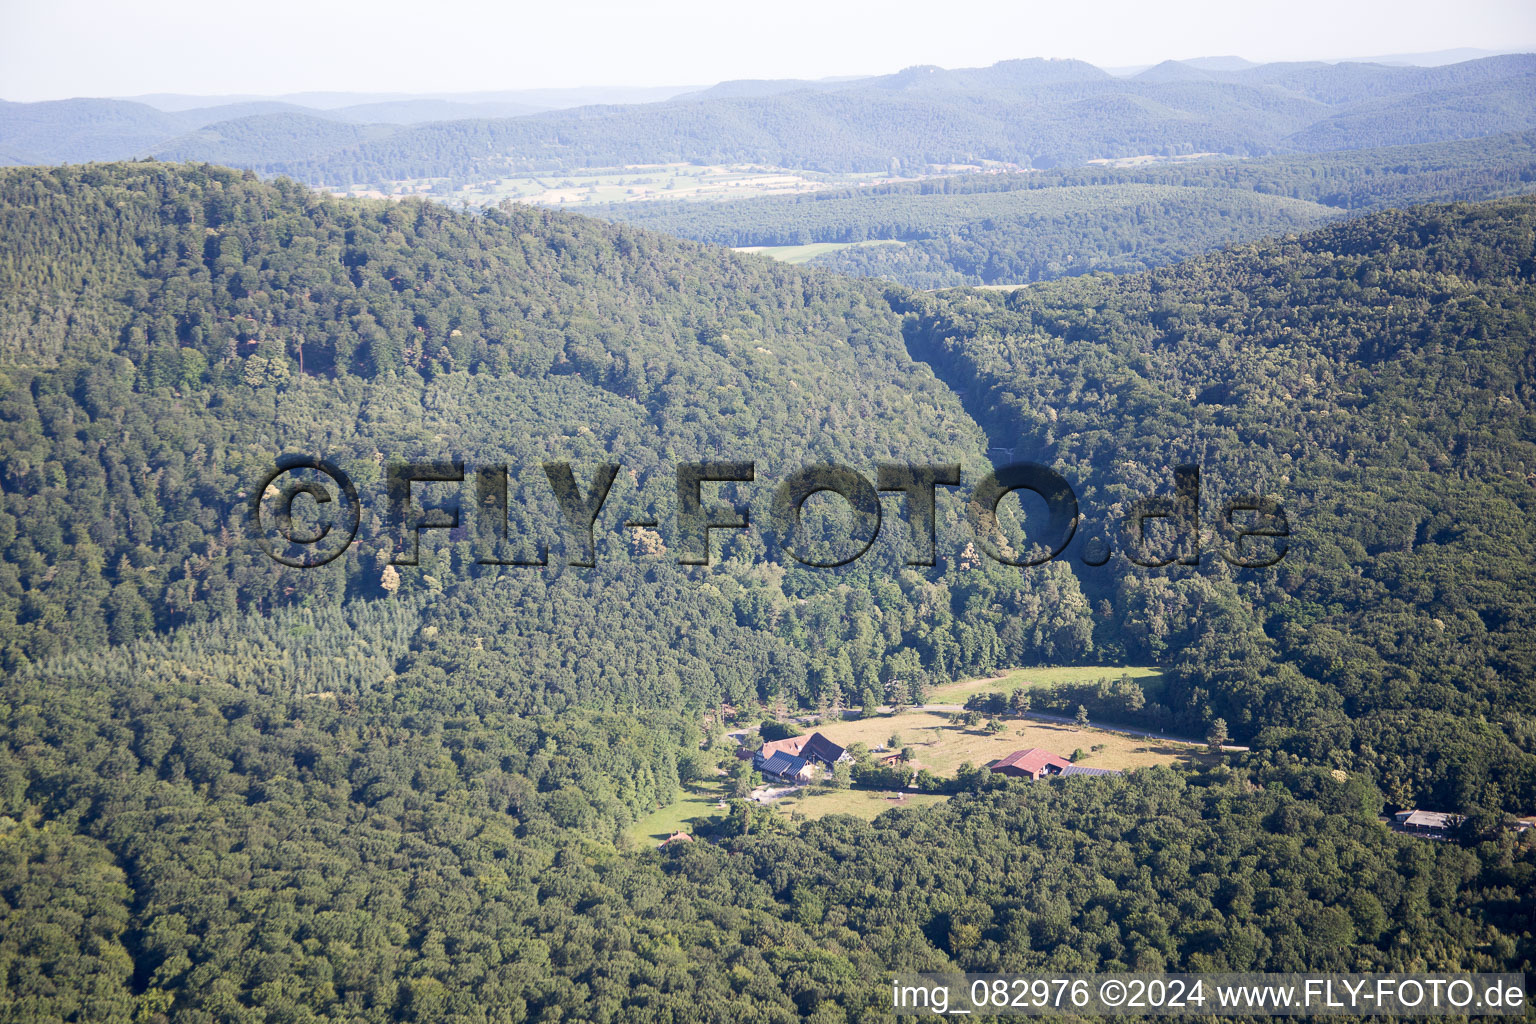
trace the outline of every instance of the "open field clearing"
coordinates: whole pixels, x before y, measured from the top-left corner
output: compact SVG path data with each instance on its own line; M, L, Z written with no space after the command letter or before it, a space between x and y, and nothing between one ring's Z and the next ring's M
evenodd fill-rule
M797 814L813 819L832 814L851 814L869 821L887 810L934 806L948 799L947 795L906 792L898 800L895 794L879 791L850 789L797 795L777 802L773 805L782 812Z
M778 261L791 264L802 264L824 255L844 249L878 246L902 246L903 242L896 240L870 240L856 243L832 243L826 242L787 246L761 246L739 247L734 251L765 255Z
M1242 159L1215 152L1200 152L1175 155L1161 155L1147 154L1125 157L1091 159L1087 161L1088 165L1114 167L1133 167L1164 163L1179 163L1203 160Z
M629 827L629 835L638 844L657 844L679 829L692 832L694 823L715 815L724 816L727 812L718 807L719 802L727 799L726 779L722 777L713 781L684 784L682 793L676 802L640 818Z
M887 745L893 734L901 737L899 747L911 747L915 753L914 769L926 768L939 776L953 776L961 764L984 765L1021 748L1040 747L1066 757L1079 748L1089 754L1082 762L1085 766L1115 769L1132 769L1192 760L1198 748L1185 744L1136 738L1093 728L1023 719L1006 719L1004 731L995 735L953 724L945 713L916 711L894 716L888 715L822 725L816 729L843 747L860 741L872 748Z
M521 175L456 186L443 179L418 179L387 182L384 189L357 185L334 194L373 197L417 195L452 203L466 202L473 207L491 206L509 199L515 202L569 208L600 204L686 200L724 200L801 194L831 188L845 188L913 179L868 174L833 174L751 165L695 165L676 163L602 168Z
M983 679L959 681L930 689L925 700L929 704L963 704L966 698L976 693L1010 693L1020 688L1048 686L1059 684L1093 684L1103 677L1113 681L1127 674L1151 693L1161 684L1162 673L1154 667L1122 666L1067 666L1063 667L1027 668L1010 670L999 676Z

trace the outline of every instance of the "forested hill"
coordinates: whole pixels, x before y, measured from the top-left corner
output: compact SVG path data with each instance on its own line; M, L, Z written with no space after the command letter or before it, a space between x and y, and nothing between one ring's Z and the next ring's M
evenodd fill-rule
M1291 554L1272 572L1254 573L1225 595L1202 578L1167 579L1121 574L1114 598L1119 616L1167 656L1178 681L1171 702L1206 707L1264 746L1349 765L1371 764L1388 793L1407 798L1406 779L1438 779L1429 789L1441 801L1531 806L1536 790L1536 570L1524 553L1536 540L1536 430L1530 413L1536 397L1536 199L1385 212L1292 240L1245 247L1142 275L1052 282L1002 296L965 291L907 299L912 347L941 371L995 440L1071 470L1104 503L1142 493L1181 459L1199 462L1205 479L1257 480L1286 498L1292 525Z
M457 536L420 570L403 571L398 597L447 591L430 612L456 624L429 648L464 678L483 673L527 709L584 703L675 708L754 700L863 703L914 696L925 683L1034 659L1084 660L1094 648L1092 615L1065 565L1024 578L997 565L962 573L951 558L931 579L901 571L903 537L890 527L870 556L846 570L807 570L765 544L772 487L811 461L841 461L872 477L876 460L963 463L974 480L985 441L953 395L905 350L899 319L876 287L581 218L510 207L478 218L421 202L372 204L329 200L300 186L207 167L128 166L9 171L1 177L0 349L5 359L4 647L8 668L105 643L129 643L177 626L300 602L316 607L387 601L383 568L399 544L387 529L382 467L387 460L462 458L469 466L510 465L514 537L527 542L507 558L552 551L550 572L483 568L475 538ZM326 568L302 573L277 566L245 537L245 491L286 450L333 456L364 491L365 516L354 551ZM755 460L761 482L738 489L761 529L717 534L712 586L679 564L673 521L676 463L695 459ZM569 459L584 489L601 461L621 464L598 535L599 570L569 573L542 462ZM949 556L965 545L958 498L940 519ZM658 550L617 524L659 518ZM592 629L608 638L600 652L586 649ZM529 669L506 679L508 656Z
M917 296L571 216L504 208L478 218L422 203L344 202L221 168L138 164L0 173L0 863L0 1013L10 1019L186 1024L215 1020L482 1023L520 1021L838 1023L884 1019L891 971L1530 970L1534 850L1500 816L1533 800L1528 559L1499 554L1529 549L1531 202L1398 213L1137 278L1070 281L1023 297ZM1022 787L966 771L951 804L862 822L840 815L805 825L740 800L710 838L635 850L629 827L731 754L709 713L724 699L753 710L914 699L928 683L1009 665L1152 660L1171 669L1170 688L1142 694L1141 714L1192 727L1223 711L1257 749L1228 763ZM1295 512L1294 555L1269 574L1239 574L1223 561L1153 572L1113 561L1096 574L1076 556L1025 573L976 558L956 500L941 503L938 567L908 571L884 543L848 570L791 568L768 533L719 537L715 566L680 568L667 499L677 458L756 458L762 483L812 459L961 461L974 481L986 440L980 428L1072 476L1086 508L1169 486L1168 465L1195 456L1213 498L1250 486L1280 495ZM380 465L388 458L455 456L533 469L513 482L514 507L546 491L538 463L569 457L584 488L600 460L623 464L599 527L596 569L567 568L546 507L513 534L550 544L549 570L476 566L476 539L462 533L423 542L422 565L389 572ZM357 546L322 570L276 569L245 533L245 491L280 450L329 454L361 485L366 511ZM1383 792L1472 815L1458 842L1428 843L1382 827ZM631 534L618 524L654 508L659 530Z

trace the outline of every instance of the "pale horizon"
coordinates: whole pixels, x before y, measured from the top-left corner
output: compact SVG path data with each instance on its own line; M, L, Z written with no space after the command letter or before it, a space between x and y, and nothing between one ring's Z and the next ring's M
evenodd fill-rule
M1030 56L1080 59L1105 69L1157 64L1162 60L1234 55L1259 63L1293 60L1333 61L1461 49L1516 52L1536 49L1536 5L1505 0L1475 0L1460 4L1401 2L1255 4L1241 10L1201 0L1159 7L1115 0L1085 10L1038 3L985 2L968 10L962 19L935 19L931 7L906 0L879 4L790 1L744 14L699 0L677 0L646 6L586 0L555 10L527 5L484 6L462 0L440 4L424 17L420 5L381 0L360 17L357 6L278 0L257 14L182 0L156 0L131 7L92 0L66 0L47 6L4 0L0 24L0 98L21 102L81 97L198 96L281 96L313 92L437 94L590 88L699 87L733 79L838 78L886 74L917 64L972 68Z

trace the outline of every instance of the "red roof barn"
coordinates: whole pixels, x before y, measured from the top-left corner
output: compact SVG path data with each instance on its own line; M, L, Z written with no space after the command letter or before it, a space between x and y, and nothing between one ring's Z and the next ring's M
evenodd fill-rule
M990 766L991 771L1011 777L1038 779L1048 775L1055 775L1070 767L1073 762L1040 748L1030 748L1025 750L1017 751L1001 759Z
M810 737L796 736L774 741L765 742L759 751L764 760L776 753L783 752L793 756L798 756Z

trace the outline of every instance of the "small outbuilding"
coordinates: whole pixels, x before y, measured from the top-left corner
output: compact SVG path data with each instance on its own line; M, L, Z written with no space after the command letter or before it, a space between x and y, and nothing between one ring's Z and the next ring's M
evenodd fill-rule
M1394 816L1391 826L1394 830L1408 834L1437 839L1449 839L1465 820L1461 815L1450 813L1411 809L1397 812Z

